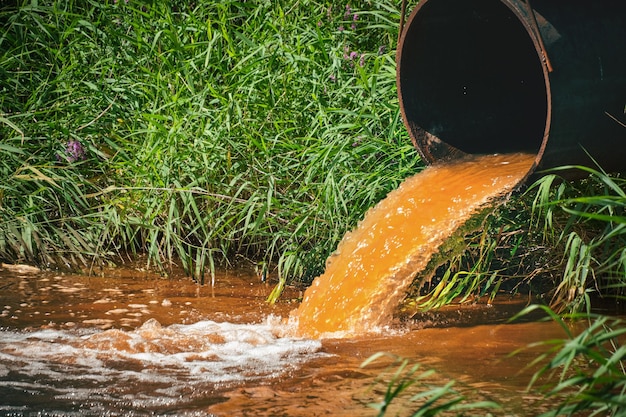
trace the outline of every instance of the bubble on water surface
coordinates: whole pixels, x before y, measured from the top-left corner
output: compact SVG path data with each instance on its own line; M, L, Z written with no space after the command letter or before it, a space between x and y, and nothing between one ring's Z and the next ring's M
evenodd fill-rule
M106 312L105 314L113 315L117 315L122 314L129 312L129 310L124 308L116 308L118 309L113 309Z

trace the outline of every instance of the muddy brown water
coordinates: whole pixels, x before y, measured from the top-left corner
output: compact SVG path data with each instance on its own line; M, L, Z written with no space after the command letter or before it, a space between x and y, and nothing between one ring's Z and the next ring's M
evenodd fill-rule
M381 402L387 382L396 368L384 359L362 369L361 364L376 352L386 352L409 359L411 364L419 363L424 371L432 369L437 372L412 387L407 396L455 380L455 389L473 401L493 399L505 407L493 415L514 416L537 415L543 407L541 396L525 390L530 374L523 369L537 353L528 351L509 358L511 352L532 342L563 336L562 330L550 322L507 323L507 318L524 306L526 300L503 298L492 305L456 306L416 321L392 323L378 333L349 338L317 340L293 337L285 321L303 293L288 287L280 302L271 307L265 301L272 288L248 270L218 272L215 285L198 286L180 274L167 279L133 268L105 270L99 276L59 275L26 267L0 267L0 415L140 416L159 415L204 416L374 416L377 412L367 404ZM406 396L393 402L388 415L409 415L412 408Z

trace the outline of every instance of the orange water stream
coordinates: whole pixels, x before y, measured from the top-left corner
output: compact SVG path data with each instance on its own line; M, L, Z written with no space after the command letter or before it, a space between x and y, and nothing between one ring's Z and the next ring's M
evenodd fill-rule
M299 335L309 337L347 337L370 332L388 323L394 310L418 272L424 269L441 244L474 213L497 197L511 192L528 173L535 157L527 154L485 155L484 156L430 167L410 178L369 211L354 231L346 234L335 252L327 261L325 274L317 277L305 293L302 304L292 315L297 320Z

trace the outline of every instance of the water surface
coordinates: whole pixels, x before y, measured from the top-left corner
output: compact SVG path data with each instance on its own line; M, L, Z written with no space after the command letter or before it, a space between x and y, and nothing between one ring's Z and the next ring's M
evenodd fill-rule
M248 270L219 272L215 286L198 286L180 274L167 279L136 269L107 269L96 277L57 274L7 266L0 269L0 415L150 416L157 415L206 416L370 416L377 415L367 404L381 401L386 385L377 378L388 379L395 368L389 368L390 361L379 361L364 369L359 365L375 352L389 352L420 363L424 370L433 368L438 372L413 388L412 395L429 384L442 385L453 379L457 390L472 399L493 399L504 404L505 410L494 415L533 415L542 407L539 395L525 393L529 373L522 370L534 355L531 351L508 359L508 353L531 342L562 336L561 330L551 323L506 324L506 319L526 301L506 298L493 305L454 306L426 320L406 323L392 322L381 333L351 338L316 340L292 337L283 319L296 307L301 291L290 287L275 307L264 303L272 288ZM406 401L399 401L388 414L410 415Z

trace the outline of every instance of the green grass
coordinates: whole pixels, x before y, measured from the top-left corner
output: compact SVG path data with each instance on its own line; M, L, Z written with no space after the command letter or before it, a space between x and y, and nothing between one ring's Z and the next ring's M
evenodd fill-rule
M148 264L166 272L172 263L180 263L200 282L219 265L246 259L264 266L282 282L313 279L346 230L352 228L365 211L421 166L400 119L396 95L394 50L399 14L392 1L346 9L345 3L299 2L131 2L62 1L23 2L0 9L0 73L2 80L0 102L0 259L9 262L27 262L53 268L88 269L123 257L146 254ZM86 155L77 159L65 152L68 142L80 144Z
M626 285L626 180L618 176L610 175L599 169L578 166L558 168L556 173L547 176L536 183L538 191L534 203L534 208L538 219L543 219L543 232L544 240L550 241L564 248L561 263L563 274L556 286L551 303L552 308L559 312L563 311L576 312L584 308L588 311L591 307L590 294L623 298ZM588 178L583 181L572 183L558 181L558 172L566 169L578 169L588 174Z
M432 370L422 370L420 363L411 364L408 359L385 353L380 352L371 356L362 363L361 367L366 367L382 359L392 359L389 372L383 372L378 379L388 379L388 382L381 381L387 386L381 402L369 404L369 406L378 412L377 416L382 417L386 415L392 402L398 403L402 401L402 409L407 411L411 410L409 415L413 417L429 417L443 414L462 416L468 410L474 415L492 416L486 409L500 409L499 405L490 401L468 402L466 398L453 389L455 381L450 381L442 386L433 386L428 379L436 372ZM419 391L403 401L400 396L407 395L410 391Z

